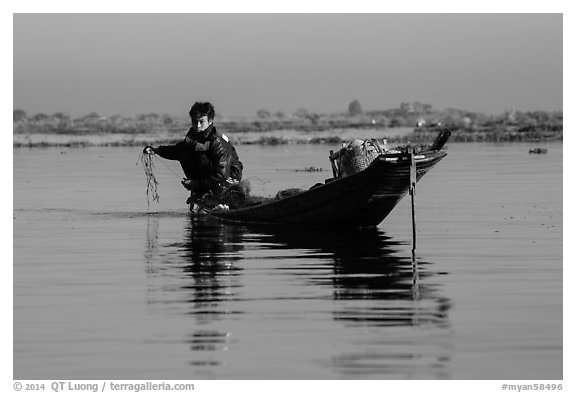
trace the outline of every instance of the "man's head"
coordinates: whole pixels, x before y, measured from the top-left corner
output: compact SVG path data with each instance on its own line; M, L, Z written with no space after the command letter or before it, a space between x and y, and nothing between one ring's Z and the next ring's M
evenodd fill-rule
M208 102L196 102L191 108L189 112L193 128L200 132L205 130L211 125L212 125L215 114L214 106Z

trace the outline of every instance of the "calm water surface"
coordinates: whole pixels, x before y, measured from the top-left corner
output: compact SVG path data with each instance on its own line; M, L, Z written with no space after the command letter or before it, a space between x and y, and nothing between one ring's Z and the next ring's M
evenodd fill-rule
M225 225L209 219L193 219L186 214L186 191L179 185L179 165L156 159L156 174L160 184L160 204L147 204L143 167L136 164L140 148L14 149L14 379L558 379L562 379L562 143L549 143L547 155L528 155L531 144L452 144L448 146L449 156L418 183L416 201L418 248L414 261L411 254L410 203L406 198L378 228L367 230L285 228L251 225ZM330 176L327 151L335 146L298 146L238 146L254 194L272 194L285 187L307 187ZM325 168L323 172L296 171L311 166Z

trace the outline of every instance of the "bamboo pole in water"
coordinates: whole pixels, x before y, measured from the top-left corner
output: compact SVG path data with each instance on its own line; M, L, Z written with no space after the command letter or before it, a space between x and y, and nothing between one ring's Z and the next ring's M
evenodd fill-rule
M415 211L415 194L416 180L417 182L416 175L416 164L414 154L414 149L410 149L410 186L409 191L411 198L411 206L412 226L413 244L412 251L414 254L416 247L416 234Z

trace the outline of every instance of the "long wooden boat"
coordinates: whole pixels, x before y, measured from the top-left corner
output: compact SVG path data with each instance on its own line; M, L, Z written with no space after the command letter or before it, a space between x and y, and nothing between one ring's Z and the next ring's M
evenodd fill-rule
M328 179L325 183L294 195L229 210L213 209L207 213L222 219L243 222L317 225L342 225L360 227L376 226L383 221L399 202L409 191L411 184L411 165L415 166L416 181L420 180L423 176L444 158L447 154L442 148L451 133L447 131L440 134L435 142L428 148L415 153L409 150L383 152L365 169L348 176Z

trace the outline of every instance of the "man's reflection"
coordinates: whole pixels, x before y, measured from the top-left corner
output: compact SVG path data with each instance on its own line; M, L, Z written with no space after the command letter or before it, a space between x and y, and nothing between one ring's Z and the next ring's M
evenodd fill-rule
M148 220L147 245L145 253L148 273L168 278L158 299L154 299L154 303L160 303L179 311L185 305L184 313L191 315L195 321L193 328L184 339L192 351L193 356L189 363L193 367L198 367L202 370L208 367L221 366L221 352L227 350L232 341L232 333L215 327L213 323L243 312L234 304L238 297L237 291L242 287L240 276L242 270L237 263L243 248L242 236L247 231L244 227L237 225L224 225L220 222L201 217L189 217L185 223L183 242L167 244L163 247L158 247L158 216Z
M192 279L181 288L187 292L187 301L193 306L191 312L197 317L199 322L208 322L225 314L240 312L234 309L231 304L223 304L238 299L237 290L242 286L240 276L242 268L236 263L240 257L239 252L243 249L242 236L246 230L243 226L235 225L225 225L216 221L200 217L201 218L191 218L186 229L186 238L179 251L185 262L182 268L184 275Z

